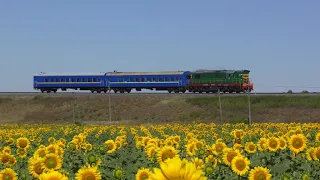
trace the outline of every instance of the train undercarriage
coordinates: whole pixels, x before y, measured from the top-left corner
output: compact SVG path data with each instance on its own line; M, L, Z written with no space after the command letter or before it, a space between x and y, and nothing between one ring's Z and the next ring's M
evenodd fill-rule
M235 86L188 86L187 88L183 87L175 88L169 87L161 88L111 88L111 90L115 93L129 93L134 89L137 91L141 91L143 89L153 90L160 91L167 91L170 93L184 93L188 91L188 92L199 93L217 93L220 88L220 93L244 93L249 91L250 92L252 91L252 87L246 88L247 87ZM99 88L93 87L95 88L69 88L68 89L79 90L88 90L92 92L90 93L105 93L109 92L109 88ZM67 91L67 90L67 88L41 88L40 90L43 94L44 92L51 93L51 92L55 93L60 89L63 91Z
M188 89L189 92L198 93L218 93L220 89L220 93L244 93L249 91L250 92L253 90L250 86L249 88L238 86L189 86Z

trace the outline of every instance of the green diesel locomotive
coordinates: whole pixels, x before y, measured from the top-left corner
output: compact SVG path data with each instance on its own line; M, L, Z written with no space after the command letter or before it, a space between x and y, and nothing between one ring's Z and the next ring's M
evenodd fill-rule
M253 89L253 85L250 81L249 76L250 71L248 70L198 70L191 72L191 76L190 80L188 84L188 91L196 93L196 92L203 93L201 92L211 93L209 92L216 93L220 88L220 92L226 93L227 92L231 93L236 92L236 93L245 92L251 92Z

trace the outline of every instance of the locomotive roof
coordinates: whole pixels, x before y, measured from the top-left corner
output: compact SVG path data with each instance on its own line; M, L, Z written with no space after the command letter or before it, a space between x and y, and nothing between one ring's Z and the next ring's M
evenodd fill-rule
M113 76L130 75L171 75L169 74L174 75L179 75L177 74L181 75L187 71L164 71L162 72L108 72L107 75L109 76Z
M39 72L41 73L37 73L36 76L102 76L106 74L104 72L96 73L98 72L93 73L89 72L79 73L49 73Z
M240 73L247 72L251 72L248 70L227 70L221 69L223 70L217 70L203 69L199 69L192 72L195 73L229 73L231 74L236 72Z

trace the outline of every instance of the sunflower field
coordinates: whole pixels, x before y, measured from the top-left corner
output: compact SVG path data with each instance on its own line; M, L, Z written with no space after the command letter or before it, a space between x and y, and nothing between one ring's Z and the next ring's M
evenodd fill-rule
M184 124L149 126L112 126L90 125L81 126L77 125L10 125L6 124L0 125L0 180L30 180L34 179L49 180L65 180L69 179L84 180L115 180L119 179L134 180L196 180L219 179L234 180L245 179L253 180L284 179L320 179L320 123L308 123L304 124L294 123L287 124L283 123L276 124L265 123L252 125L242 124Z

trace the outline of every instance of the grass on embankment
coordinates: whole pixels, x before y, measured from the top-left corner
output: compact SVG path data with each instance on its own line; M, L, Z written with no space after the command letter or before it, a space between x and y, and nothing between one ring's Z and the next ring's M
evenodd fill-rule
M254 108L320 108L320 96L259 96L251 95L250 97L251 107ZM226 108L248 108L248 96L221 96L222 105ZM191 104L200 106L215 105L219 103L218 97L198 97L196 98L189 98L185 101Z
M182 122L213 122L220 123L219 104L218 96L206 97L192 97L169 95L171 96L155 95L153 96L132 95L128 96L111 96L111 113L112 120L122 124L159 123ZM0 97L0 123L73 123L73 120L80 121L100 121L109 122L108 95L95 96L85 95L77 96L74 101L71 96L43 96L4 96ZM251 95L251 109L253 122L318 122L320 114L320 96L259 96ZM235 123L240 122L247 122L248 118L248 96L225 96L221 95L223 122Z

